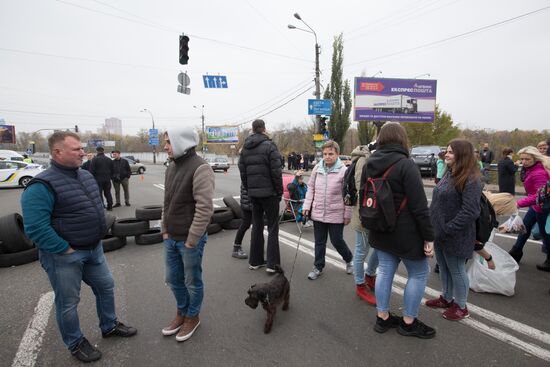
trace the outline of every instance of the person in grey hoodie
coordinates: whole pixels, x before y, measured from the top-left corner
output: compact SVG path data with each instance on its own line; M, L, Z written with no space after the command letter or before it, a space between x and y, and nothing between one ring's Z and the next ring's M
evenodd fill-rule
M198 134L189 128L175 128L165 131L165 150L171 160L165 175L165 189L163 213L161 223L161 229L164 241L166 270L166 282L175 296L177 309L176 316L169 325L162 329L162 334L166 336L176 334L176 341L184 341L190 338L200 324L199 314L203 298L202 261L204 250L207 240L206 230L213 213L214 174L209 164L195 152L195 148L199 141Z

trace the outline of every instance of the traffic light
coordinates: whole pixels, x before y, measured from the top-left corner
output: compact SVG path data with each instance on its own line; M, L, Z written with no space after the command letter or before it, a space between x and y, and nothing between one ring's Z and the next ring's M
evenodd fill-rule
M189 41L189 37L188 37L184 35L180 35L179 42L179 63L183 65L189 64L188 63L189 57L188 53L189 51L189 47L188 45Z
M319 127L319 133L324 134L327 132L327 122L328 117L322 117L320 118Z
M75 132L78 133L79 131L78 125L75 125Z

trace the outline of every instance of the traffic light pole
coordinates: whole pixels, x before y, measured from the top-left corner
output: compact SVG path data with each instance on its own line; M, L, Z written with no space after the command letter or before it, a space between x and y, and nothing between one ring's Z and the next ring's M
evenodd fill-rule
M320 98L320 75L319 60L320 48L317 41L317 37L315 33L314 32L315 40L315 63L316 67L315 72L315 95L317 100L321 99ZM316 115L316 120L315 133L320 133L321 128L320 123L321 116L320 115Z

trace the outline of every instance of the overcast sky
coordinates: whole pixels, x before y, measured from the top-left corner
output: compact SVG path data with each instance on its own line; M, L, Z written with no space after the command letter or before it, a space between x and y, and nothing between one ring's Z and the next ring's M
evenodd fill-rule
M214 1L138 0L0 0L0 118L16 125L16 131L33 131L43 128L66 128L78 124L81 130L97 130L108 116L122 118L124 133L135 133L138 128L151 128L151 116L139 111L145 108L151 111L159 128L179 126L200 127L200 109L203 105L207 125L235 124L249 121L287 103L263 117L270 129L308 124L307 99L313 98L314 56L314 38L312 34L287 28L288 23L305 28L293 15L296 11L316 32L322 51L320 62L323 86L329 82L333 39L338 33L344 33L344 75L353 84L353 78L362 75L395 78L410 78L427 73L437 81L437 102L462 127L504 130L550 128L547 111L550 101L550 8L506 23L444 42L437 42L550 6L549 0L497 1L460 0L332 1L288 1L218 0ZM190 36L189 65L178 65L178 37L182 32ZM204 74L227 76L229 89L205 89L201 80ZM177 73L186 70L191 79L191 95L177 93ZM417 48L434 42L433 46Z

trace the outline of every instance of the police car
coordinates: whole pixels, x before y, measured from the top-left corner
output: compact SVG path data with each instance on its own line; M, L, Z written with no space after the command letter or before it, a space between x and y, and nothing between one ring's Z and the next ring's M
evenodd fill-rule
M37 164L8 160L0 160L0 187L26 187L32 178L44 170L41 165Z

